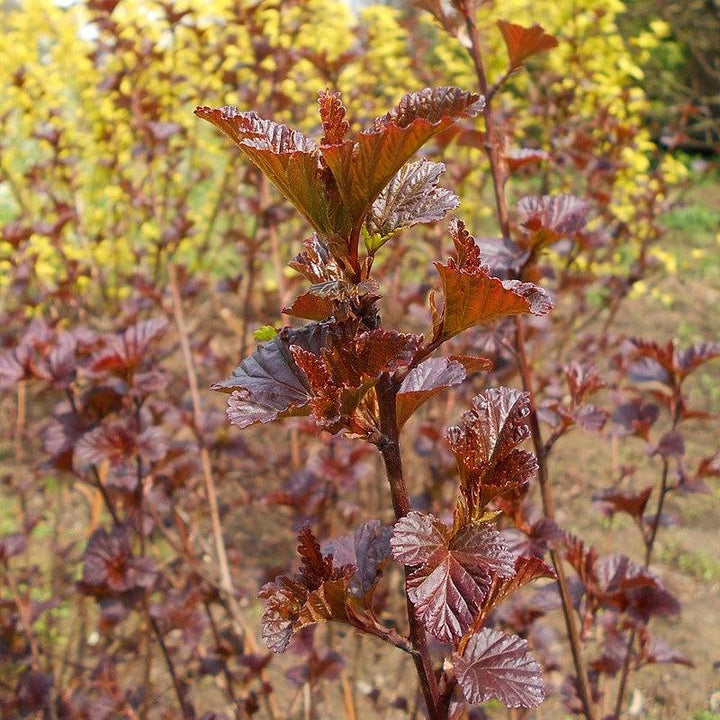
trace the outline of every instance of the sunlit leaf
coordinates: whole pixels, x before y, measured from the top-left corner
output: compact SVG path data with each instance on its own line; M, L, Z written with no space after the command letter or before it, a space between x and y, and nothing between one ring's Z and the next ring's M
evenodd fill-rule
M388 238L398 230L422 223L430 223L443 219L446 214L458 206L460 200L450 191L438 186L440 177L445 168L444 164L421 161L405 165L382 191L373 204L368 215L367 224L370 232L375 233L383 238ZM376 250L379 245L374 245L371 250Z
M197 116L212 123L228 136L275 185L278 189L323 237L329 237L335 233L346 234L350 229L342 209L327 193L327 179L322 176L320 165L320 156L314 143L299 132L277 123L262 118L253 112L242 112L231 106L219 108L199 107L194 111Z
M380 193L413 154L436 134L450 126L459 118L472 116L482 108L482 102L477 95L454 87L442 87L433 89L428 88L404 96L394 110L374 122L370 129L359 133L354 141L345 139L342 143L321 146L320 150L335 179L341 197L353 224L365 216Z
M447 264L435 263L441 279L443 290L443 308L437 319L435 336L445 340L472 326L488 323L501 318L519 314L531 313L537 315L543 315L553 307L549 297L544 290L535 285L514 280L502 280L490 276L480 262L480 252L474 240L460 220L455 220L451 223L450 230L456 248L457 258L449 260Z
M500 19L497 23L502 34L508 53L510 68L514 69L520 67L524 61L533 55L552 49L558 45L557 39L551 35L547 34L541 26L536 24L528 28Z
M507 548L501 534L485 525L467 525L454 533L433 516L418 512L412 512L396 523L391 541L392 554L395 559L413 568L407 579L407 591L418 618L429 632L445 642L459 639L471 625L495 576L512 576L514 569L514 558Z

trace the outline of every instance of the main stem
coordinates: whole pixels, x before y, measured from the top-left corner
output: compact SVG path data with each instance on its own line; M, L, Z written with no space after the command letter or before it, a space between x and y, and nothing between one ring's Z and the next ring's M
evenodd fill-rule
M485 99L483 113L485 124L485 148L489 160L493 182L498 222L504 238L509 239L511 232L503 172L500 161L501 140L498 136L482 56L474 13L474 4L468 2L463 10L471 45L470 50L480 89ZM578 629L561 557L556 551L551 549L550 555L557 577L566 627L578 684L578 691L587 720L597 720L591 689L582 651L582 643ZM522 316L516 316L516 331L517 348L523 385L530 396L530 424L533 444L538 463L539 480L544 514L549 519L554 519L554 505L548 475L546 453L538 420L532 382L532 373L526 357L524 326Z
M378 447L383 458L390 487L394 512L398 520L408 514L411 508L407 490L404 479L397 422L396 407L397 387L388 374L384 373L376 386L378 403L381 438ZM437 681L427 644L427 639L423 628L416 618L413 605L407 596L407 604L410 636L410 640L414 650L413 657L430 720L444 720L447 716L441 707Z

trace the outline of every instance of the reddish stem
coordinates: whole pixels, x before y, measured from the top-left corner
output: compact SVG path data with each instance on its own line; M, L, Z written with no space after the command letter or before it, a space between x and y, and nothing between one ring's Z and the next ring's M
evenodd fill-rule
M492 106L493 94L489 93L474 13L474 4L467 2L463 10L471 45L470 52L474 65L480 89L485 99L483 112L486 138L485 147L492 174L498 222L503 236L510 239L511 231L507 202L505 194L505 181L499 155L502 139L498 136ZM578 682L578 689L586 720L597 720L587 671L582 652L582 642L579 633L560 555L552 549L550 555L557 576L566 628ZM524 389L530 394L530 423L533 444L539 467L538 472L544 515L551 520L554 516L554 505L548 477L546 453L538 420L532 382L532 373L526 358L524 327L522 318L516 315L517 341L517 350Z
M397 424L396 407L397 384L393 382L388 374L384 373L376 386L378 403L381 439L378 444L386 469L395 515L398 520L408 514L411 508L403 473L402 460L399 444L399 432ZM443 711L440 701L437 681L427 644L427 640L424 629L418 621L411 601L407 596L407 603L410 634L410 640L414 650L413 657L430 720L443 720L448 716Z

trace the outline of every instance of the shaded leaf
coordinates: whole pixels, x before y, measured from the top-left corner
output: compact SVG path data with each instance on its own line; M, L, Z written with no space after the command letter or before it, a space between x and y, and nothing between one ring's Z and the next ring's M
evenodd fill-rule
M331 300L319 296L310 292L306 292L297 297L291 305L282 309L283 314L304 319L319 321L326 320L332 316L334 312L334 304Z
M167 328L167 321L163 318L153 318L133 325L120 335L113 337L106 348L95 354L90 360L90 369L95 372L108 372L125 378L130 374L135 371L144 357L151 343L161 335Z
M640 663L645 664L680 664L689 667L695 667L694 663L685 655L671 647L666 641L655 635L645 632L641 634Z
M259 347L252 355L241 362L230 378L214 385L212 389L232 394L228 402L228 417L232 423L242 428L257 422L266 423L290 414L300 414L311 398L310 386L303 372L296 364L290 351L290 344L318 354L326 341L331 328L331 323L309 325L299 329L283 329L275 339Z
M545 694L540 666L529 653L527 641L513 635L509 635L499 631L486 628L471 636L462 654L454 653L453 658L456 674L460 688L468 701L474 703L481 703L495 697L508 707L535 707L544 700Z
M530 196L522 198L518 204L518 210L519 220L526 233L524 244L532 247L542 244L554 242L562 237L571 236L581 231L586 223L587 207L586 203L574 196L563 194L558 195Z
M364 523L350 536L331 540L326 543L325 549L332 553L334 562L340 565L352 565L356 569L350 581L349 588L351 592L359 597L364 596L372 590L377 583L382 567L389 557L392 528L381 524L380 520L374 519Z
M397 406L397 419L398 427L402 427L412 414L423 404L431 398L449 387L462 383L466 376L466 369L461 362L444 357L438 357L426 360L410 371L401 384L396 398Z
M538 149L520 148L516 148L507 150L504 155L505 161L510 170L515 170L525 166L546 160L549 156L547 152Z

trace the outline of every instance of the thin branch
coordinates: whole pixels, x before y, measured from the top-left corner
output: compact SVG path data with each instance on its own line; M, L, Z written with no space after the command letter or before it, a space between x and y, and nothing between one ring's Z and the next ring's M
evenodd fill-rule
M193 409L194 422L200 450L201 463L210 513L216 552L220 574L220 584L227 601L237 634L243 638L246 648L252 653L258 652L258 645L239 607L230 569L224 538L210 456L203 437L204 416L200 396L196 369L192 354L175 267L169 262L168 267L169 281L173 304L173 314L180 338L180 342L188 381ZM270 718L277 719L279 715L272 696L266 696Z

